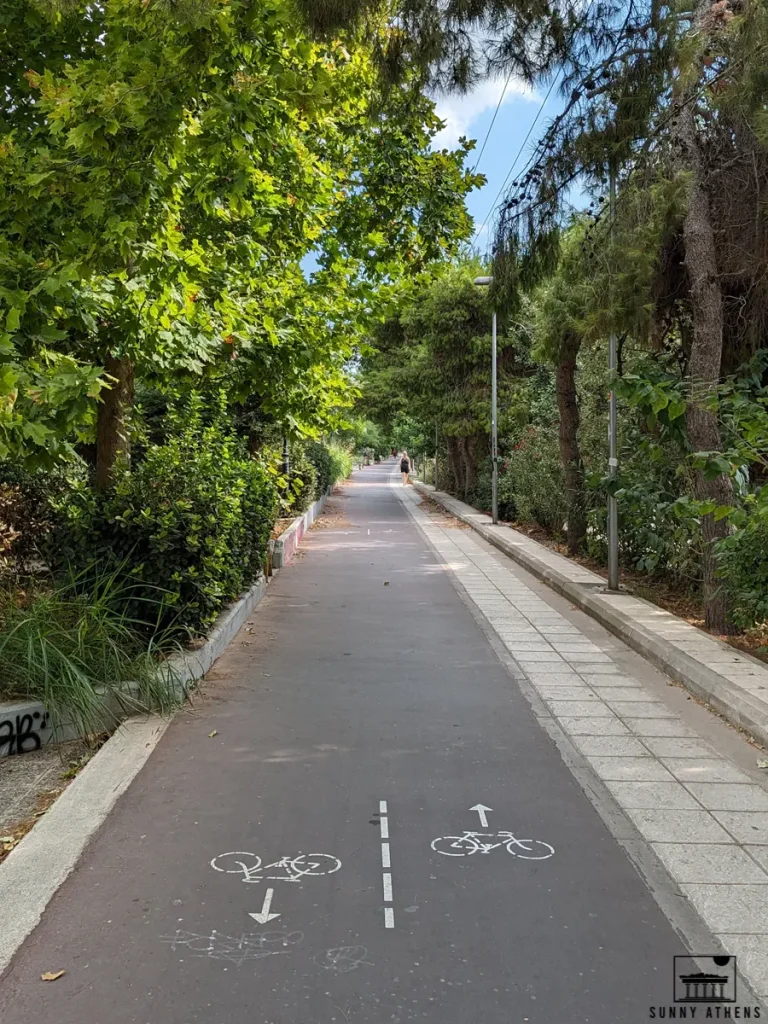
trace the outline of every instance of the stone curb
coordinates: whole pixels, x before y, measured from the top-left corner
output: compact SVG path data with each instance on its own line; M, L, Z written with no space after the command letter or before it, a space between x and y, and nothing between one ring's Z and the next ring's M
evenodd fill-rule
M414 481L415 489L431 497L501 551L600 623L697 697L712 706L732 724L743 729L768 748L768 668L756 659L740 652L659 607L628 593L610 593L602 578L508 526L493 525L490 517L420 481ZM712 665L723 665L720 671Z
M17 949L38 924L49 901L74 867L90 839L147 760L164 733L170 721L166 718L148 717L130 719L123 723L30 831L0 865L0 900L4 908L4 922L0 934L0 975L6 969Z
M293 557L304 535L320 514L333 488L329 488L303 515L296 518L286 530L275 540L272 556L272 569L280 569L289 563Z

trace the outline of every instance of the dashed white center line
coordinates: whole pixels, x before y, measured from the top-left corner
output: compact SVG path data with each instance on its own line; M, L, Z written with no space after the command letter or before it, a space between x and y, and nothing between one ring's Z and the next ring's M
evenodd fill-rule
M382 878L384 903L393 903L392 875L387 869L391 868L390 843L382 841L381 846L381 852L382 866L384 870ZM387 801L381 800L379 806L381 840L389 840L388 809ZM394 929L394 908L388 905L384 910L385 929Z

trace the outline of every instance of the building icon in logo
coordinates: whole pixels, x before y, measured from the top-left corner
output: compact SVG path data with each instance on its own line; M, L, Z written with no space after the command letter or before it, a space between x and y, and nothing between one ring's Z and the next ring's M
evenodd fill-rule
M728 976L720 976L713 974L698 973L687 975L681 975L680 980L685 987L686 992L684 997L677 1001L684 1002L726 1002L725 988L729 980Z
M674 1000L678 1003L707 1003L711 1004L732 1003L736 1001L736 966L735 957L724 955L674 956L675 986Z

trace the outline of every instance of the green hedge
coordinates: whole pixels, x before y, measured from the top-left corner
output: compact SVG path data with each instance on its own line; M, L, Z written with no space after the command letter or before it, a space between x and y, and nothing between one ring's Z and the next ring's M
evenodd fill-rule
M314 466L317 474L316 491L317 499L337 482L346 478L350 474L352 467L352 455L347 449L336 443L314 442L308 442L306 446L306 455Z
M133 470L120 472L113 487L99 495L85 482L79 482L65 495L55 500L56 526L49 545L49 559L53 569L81 570L93 565L121 566L131 579L140 584L133 601L162 599L157 625L196 635L211 624L222 607L247 589L260 573L278 506L277 491L265 469L248 455L242 442L215 425L202 429L195 424L160 446L149 448L141 462ZM146 615L137 605L137 618L143 621Z

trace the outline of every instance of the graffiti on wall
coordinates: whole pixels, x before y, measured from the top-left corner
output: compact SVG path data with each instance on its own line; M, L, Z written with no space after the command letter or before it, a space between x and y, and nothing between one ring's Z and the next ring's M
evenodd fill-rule
M32 711L26 710L18 712L11 709L6 712L0 711L0 756L28 753L40 749L50 738L51 728L48 714L43 710Z

